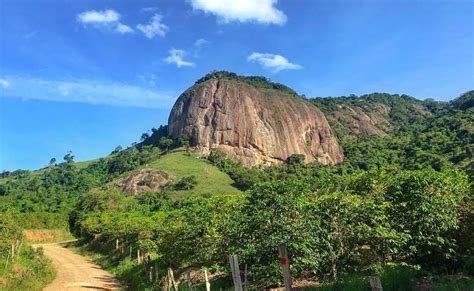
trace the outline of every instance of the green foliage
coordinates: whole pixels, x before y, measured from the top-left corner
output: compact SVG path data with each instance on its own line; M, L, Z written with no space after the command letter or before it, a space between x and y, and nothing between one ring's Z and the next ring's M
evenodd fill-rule
M197 80L195 84L203 83L204 82L213 79L223 78L241 81L249 84L258 88L271 89L277 90L286 93L293 95L298 95L294 90L280 83L275 83L264 77L260 76L241 76L231 72L223 71L212 71L203 77Z
M242 208L242 212L237 216L236 225L233 229L233 235L235 252L241 254L243 262L247 263L251 268L252 273L258 286L266 286L280 281L280 274L276 248L281 243L287 244L292 257L292 267L296 276L305 270L313 270L317 268L319 255L314 247L319 237L313 236L312 229L318 227L318 221L314 226L306 215L309 206L307 198L310 193L303 183L296 181L286 182L264 183L258 184L249 191L247 198Z
M45 257L41 248L35 250L31 247L27 245L23 245L21 249L20 256L16 258L15 264L10 263L5 269L5 261L0 258L0 263L2 267L0 270L0 289L5 291L36 290L40 290L55 278L56 272L50 260Z
M190 176L186 176L181 178L174 186L175 189L178 190L190 190L194 188L197 184L198 183L196 178L197 177L192 175Z
M167 137L161 137L159 141L159 147L167 152L168 152L170 147L172 146L174 142L171 138Z
M69 151L64 157L64 161L69 164L69 163L73 163L74 161L74 157L71 151Z
M455 165L464 170L469 176L472 183L474 175L474 163L472 158L474 150L474 113L472 105L473 90L448 103L435 102L430 100L421 101L405 95L393 95L381 93L377 93L361 96L317 98L310 100L328 116L332 116L338 112L342 106L349 106L362 109L366 112L385 115L385 119L389 122L392 128L387 136L380 136L374 135L354 137L350 129L343 125L330 119L331 125L335 130L344 149L346 167L352 170L360 169L365 170L384 167L388 165L404 169L422 169L430 166L438 171ZM380 112L380 104L390 109L387 113Z
M214 150L209 154L208 159L211 163L230 176L234 182L234 186L242 190L247 190L258 182L262 181L261 176L261 171L254 169L250 169L243 166L237 162L232 160L228 158L222 153L218 151Z
M289 157L288 158L286 162L291 165L298 164L303 164L305 160L305 156L301 154L294 154Z
M454 241L446 236L448 231L458 228L459 221L458 206L467 193L468 185L466 177L458 172L454 171L447 171L439 173L432 170L424 170L426 171L406 172L397 176L397 181L393 181L387 188L384 198L392 204L389 214L396 230L401 233L409 235L407 246L403 251L406 256L411 256L415 262L429 266L435 264L437 260L449 259L454 253Z
M383 290L416 290L416 284L418 279L421 275L420 268L403 263L399 264L390 263L382 267L379 266L374 269L374 274L380 277L382 284Z
M321 226L316 235L321 238L320 253L324 254L322 269L332 274L335 279L340 271L351 271L365 268L373 264L385 263L392 254L396 253L398 248L406 241L406 236L398 233L392 227L388 213L389 203L370 198L347 193L335 192L319 197L316 204L314 219L321 221Z
M0 290L39 290L54 278L55 272L50 261L42 254L42 249L34 250L28 245L23 243L24 240L21 228L16 220L15 214L10 212L0 213L0 233L2 234L0 238ZM14 261L12 261L11 250L12 243L17 248Z
M466 110L474 107L474 90L470 90L472 91L469 91L457 98L451 101L450 104L452 106L456 109L462 110Z
M169 195L174 198L182 198L191 195L211 195L234 194L238 195L242 193L234 187L232 179L226 174L221 171L215 166L209 163L204 159L199 158L196 156L188 154L182 151L173 151L152 162L147 164L147 168L157 169L162 170L173 176L175 176L178 180L186 176L195 176L197 181L196 186L190 190L174 190L170 191Z

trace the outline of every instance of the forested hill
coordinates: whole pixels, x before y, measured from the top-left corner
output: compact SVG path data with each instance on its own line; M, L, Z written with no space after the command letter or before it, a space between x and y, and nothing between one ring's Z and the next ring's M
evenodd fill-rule
M367 169L373 166L399 165L403 168L418 169L428 166L439 169L448 164L456 164L473 176L474 130L474 91L470 91L449 102L439 102L429 99L422 101L406 95L394 95L382 93L376 93L360 96L316 98L310 100L323 111L342 144L347 161L358 167Z

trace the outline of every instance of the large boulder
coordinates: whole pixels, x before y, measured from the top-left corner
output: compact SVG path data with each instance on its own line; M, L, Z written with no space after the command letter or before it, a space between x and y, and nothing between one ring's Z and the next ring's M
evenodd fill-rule
M206 155L214 148L220 151L248 166L280 163L293 154L301 154L305 156L305 162L311 162L316 161L323 164L334 164L343 161L343 153L323 113L316 107L301 97L282 90L257 86L238 78L217 77L199 82L184 92L177 100L170 114L168 124L168 134L175 138L182 134L190 138L191 145L196 152Z

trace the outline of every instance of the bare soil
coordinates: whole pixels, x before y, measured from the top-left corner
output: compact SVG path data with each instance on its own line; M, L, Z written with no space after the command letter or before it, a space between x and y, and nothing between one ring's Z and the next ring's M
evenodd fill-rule
M52 259L54 265L57 271L57 278L42 290L46 291L69 290L121 290L123 287L118 280L109 273L87 258L78 254L74 253L72 249L66 247L67 243L62 243L40 244L35 245L35 247L43 247L45 255Z

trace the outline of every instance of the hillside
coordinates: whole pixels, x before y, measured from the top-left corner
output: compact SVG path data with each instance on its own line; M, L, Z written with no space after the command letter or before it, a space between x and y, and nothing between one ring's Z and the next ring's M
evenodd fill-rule
M184 197L188 195L237 194L242 193L238 189L232 186L233 182L231 178L226 174L222 172L216 167L204 160L194 155L185 153L184 151L176 151L165 155L159 159L153 160L141 166L136 170L126 173L115 179L111 184L116 184L121 180L143 170L147 170L151 169L163 171L173 177L174 182L178 181L183 178L192 176L196 178L196 184L192 189L172 190L170 194L173 198ZM143 183L143 180L139 180L135 183Z
M361 96L318 98L310 100L325 113L331 126L335 131L344 149L346 161L357 167L367 168L390 164L395 164L414 169L430 166L439 169L448 164L456 164L465 170L473 179L474 119L474 111L473 106L474 94L472 90L449 102L438 102L431 100L421 101L405 95L394 95L377 93Z

